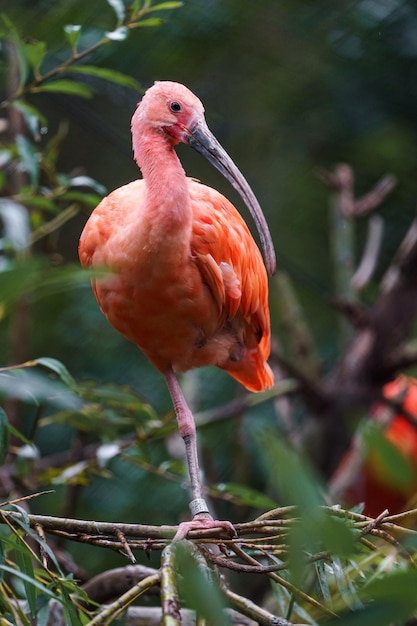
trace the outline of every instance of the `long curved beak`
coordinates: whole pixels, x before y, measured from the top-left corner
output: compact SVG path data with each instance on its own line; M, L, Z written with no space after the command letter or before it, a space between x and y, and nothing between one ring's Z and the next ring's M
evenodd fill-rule
M248 183L232 160L208 128L205 122L199 122L193 129L186 129L186 140L189 145L205 157L230 183L236 190L244 201L254 220L260 237L266 269L270 275L274 275L276 268L276 258L273 244L269 229L261 208L253 192Z

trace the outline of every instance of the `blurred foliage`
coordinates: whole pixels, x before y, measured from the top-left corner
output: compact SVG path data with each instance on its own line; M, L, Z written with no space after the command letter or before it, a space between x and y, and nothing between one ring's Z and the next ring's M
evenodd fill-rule
M417 8L411 0L282 1L188 0L183 3L111 0L92 4L80 1L20 0L0 3L0 81L2 96L0 138L0 341L3 348L0 387L0 460L16 468L13 493L3 493L4 501L52 487L55 491L30 501L31 512L115 521L174 524L186 513L187 493L181 452L177 450L175 421L163 381L134 346L128 345L105 321L76 262L77 240L84 220L105 192L138 176L130 151L129 120L143 89L155 80L167 78L185 83L203 99L211 127L246 174L261 201L277 245L279 265L290 274L321 361L328 368L334 361L339 330L336 313L330 304L334 268L329 241L327 194L316 176L316 168L344 160L356 171L358 194L364 193L388 170L401 181L380 212L387 224L379 271L362 296L364 303L371 302L377 282L412 219L417 188L416 55ZM301 461L274 433L286 431L285 410L271 399L242 410L239 415L203 425L200 430L206 479L218 516L240 521L279 502L300 507L300 522L292 527L288 566L281 574L288 585L264 582L263 595L272 588L274 612L310 624L324 623L324 614L293 594L293 583L342 616L337 623L379 625L403 621L416 610L413 567L414 539L406 546L385 544L366 551L347 521L326 516L322 510L324 486L306 461ZM87 623L76 607L83 593L49 546L23 519L20 531L2 527L0 546L0 611L11 624L29 624L31 615L46 624L50 597L65 607L68 624ZM222 372L209 370L185 375L182 383L197 415L242 393ZM88 546L65 544L75 563L87 563L89 575L125 562L123 556ZM412 478L377 428L364 433L370 452L398 470L392 479L401 485ZM179 148L187 172L216 187L237 202L229 188L205 164ZM197 594L205 580L187 552L178 557L184 569L184 596ZM17 368L13 335L23 309L27 328L21 336L26 361ZM358 257L366 228L367 218L353 226ZM272 323L278 332L278 286L272 282ZM8 424L9 407L18 399L19 422ZM327 557L307 566L307 559L318 550L327 550ZM246 593L260 593L258 584L245 580ZM296 417L301 428L306 411L298 405ZM38 555L39 546L48 553L49 566ZM217 590L207 597L217 611ZM13 115L24 116L16 129ZM197 605L197 609L204 614L210 607Z

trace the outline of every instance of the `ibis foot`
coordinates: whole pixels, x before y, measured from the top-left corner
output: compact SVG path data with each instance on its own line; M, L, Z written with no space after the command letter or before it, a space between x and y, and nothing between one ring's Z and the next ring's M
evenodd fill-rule
M197 530L212 530L221 529L227 533L229 537L236 537L237 535L235 528L229 521L214 520L208 513L201 513L194 516L193 520L186 522L179 523L178 529L173 541L179 541L185 539L190 531Z

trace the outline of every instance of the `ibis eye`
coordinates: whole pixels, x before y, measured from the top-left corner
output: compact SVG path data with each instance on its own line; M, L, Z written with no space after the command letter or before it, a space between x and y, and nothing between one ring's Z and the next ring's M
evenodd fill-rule
M172 112L177 113L181 112L182 109L181 104L175 101L170 104L170 108Z

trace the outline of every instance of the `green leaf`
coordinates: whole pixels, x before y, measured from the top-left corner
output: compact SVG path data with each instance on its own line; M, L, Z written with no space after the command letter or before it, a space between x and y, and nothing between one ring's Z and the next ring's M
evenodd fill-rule
M48 357L43 357L35 359L35 363L44 367L56 373L64 384L72 391L75 393L78 393L78 385L65 366L65 365L58 360L54 358Z
M68 183L70 187L88 187L92 189L98 193L98 194L102 195L106 194L107 190L104 186L94 179L88 176L82 175L68 179Z
M85 98L90 98L92 95L92 89L86 84L70 80L62 79L49 82L32 89L32 91L37 92L51 92L64 93L72 95L76 95Z
M299 507L301 513L307 516L315 515L323 502L321 486L313 471L301 457L286 443L270 432L259 437L260 445L263 451L269 472L269 476L273 493L277 500L286 505L295 505Z
M37 603L37 592L36 588L31 581L35 579L35 575L32 561L32 557L26 546L21 546L21 549L16 549L16 563L20 571L26 574L30 579L30 581L24 578L23 581L26 597L32 618L36 617Z
M32 185L37 185L39 181L39 165L38 156L33 147L32 143L24 136L20 134L16 136L16 144L20 160L23 168L28 173Z
M7 372L0 372L0 397L5 399L14 398L37 405L42 402L46 402L58 407L68 409L80 409L82 404L77 395L70 391L60 383L49 379L34 371L29 371L24 369Z
M6 556L5 546L5 542L2 537L2 540L0 540L0 563L2 566L5 562ZM4 577L3 572L0 571L0 583L2 582Z
M331 593L329 583L328 569L326 569L327 565L324 560L319 560L314 563L315 572L316 570L317 581L320 591L321 596L328 606L331 606ZM278 585L274 584L274 590Z
M35 75L39 75L39 70L42 63L44 59L46 52L46 43L43 41L32 41L23 45L23 51L27 60L34 71Z
M38 543L42 550L47 554L60 576L64 577L64 574L60 565L53 551L47 542L38 535L30 526L30 522L24 509L13 503L12 508L18 510L16 511L22 515L17 516L13 516L14 522L20 526L26 535L30 536L34 542ZM25 550L26 548L21 537L15 547L16 550Z
M415 568L401 571L394 571L370 582L364 589L364 594L374 600L386 600L389 602L396 602L400 605L408 606L408 610L412 610L417 607L417 595L413 593L411 595L409 590L417 588L417 572Z
M107 441L113 441L119 437L121 433L131 432L138 425L143 433L158 431L158 436L160 433L161 423L157 418L155 411L136 393L131 389L113 384L101 385L94 381L79 383L78 388L79 395L86 402L75 410L64 410L42 419L41 422L42 426L52 423L57 424L69 424L78 429L85 432L93 432L97 435L104 436Z
M364 606L358 594L360 589L360 587L355 580L346 570L346 560L342 560L338 557L334 557L326 563L326 570L329 574L331 572L332 579L337 588L338 594L348 608L355 609L361 608Z
M17 58L19 67L19 89L26 83L29 71L29 67L27 59L24 53L23 46L24 45L16 27L6 14L2 13L1 18L6 27L5 31L2 34L4 38L15 45Z
M64 193L60 196L62 200L67 200L73 202L78 202L90 206L94 208L98 205L102 198L102 197L95 194L87 193L76 191L69 191Z
M10 431L9 428L9 423L5 412L0 406L0 464L1 466L4 462L8 451Z
M81 396L88 402L98 404L96 403L104 404L115 409L117 421L121 419L126 412L132 413L138 421L143 416L144 419L154 422L158 420L158 416L153 407L149 404L136 392L131 388L113 383L100 384L95 381L93 382L84 382L81 387Z
M72 24L68 24L64 26L64 30L67 40L74 51L75 51L81 34L81 25Z
M141 0L133 0L128 9L130 14L134 16L139 10L141 5Z
M338 519L323 511L323 515L319 522L317 529L315 529L318 539L332 555L348 556L352 554L356 537L349 526L342 519Z
M123 86L130 87L140 92L143 91L139 83L132 77L112 69L88 65L83 65L81 66L74 66L68 69L72 72L77 72L98 77L119 84Z
M165 10L170 10L182 7L183 6L183 2L175 1L166 1L168 2L163 2L159 4L152 6L148 9L148 12L151 12Z
M125 6L122 0L107 0L107 1L109 5L114 11L116 15L119 24L123 22L125 18L126 13L125 12Z
M0 317L4 317L10 310L23 293L31 294L36 299L60 292L89 283L92 276L98 277L108 275L105 271L87 271L76 265L70 265L59 267L51 267L42 259L35 257L28 259L20 259L11 267L0 273Z
M20 570L6 565L0 564L0 570L7 572L19 578L23 581L33 586L39 590L44 594L56 600L60 601L60 598L57 596L49 589L43 585L35 579L29 576Z
M135 421L134 416L129 417L125 417L121 415L111 415L110 412L101 410L100 407L92 405L87 405L77 410L64 410L42 419L39 425L44 426L51 424L68 424L82 432L92 432L99 436L104 436L107 438L116 437L119 431L131 433L135 426Z
M21 112L30 131L34 138L37 139L39 138L39 126L41 123L43 127L47 127L47 120L45 116L35 107L22 100L17 100L12 103L12 106Z
M12 504L11 507L12 511L16 511L19 515L16 518L16 522L20 525L23 530L25 534L30 534L31 530L30 525L30 520L27 511L22 507L17 504ZM16 549L23 549L24 541L20 535L15 537L16 543Z
M17 197L24 205L54 213L54 214L58 212L59 208L53 200L40 195L26 195L23 193L17 196Z
M296 584L301 584L306 571L305 558L305 553L313 553L319 550L325 550L337 555L345 556L351 553L356 539L348 521L334 519L323 507L323 487L311 467L285 442L281 440L273 434L268 433L259 438L262 450L270 476L272 490L278 501L285 505L296 505L301 520L292 526L290 532L290 542L289 559L291 572Z
M178 577L177 581L180 591L180 595L185 598L186 605L193 610L209 623L218 626L226 626L230 623L224 611L224 601L216 582L208 567L204 569L194 554L188 541L183 541L171 544L175 552L175 571Z
M163 22L162 18L158 18L154 17L155 18L150 18L141 20L131 25L131 28L148 27L155 27L160 26Z
M414 591L417 587L417 570L395 571L391 573L384 573L383 577L370 583L361 590L360 597L364 603L363 607L340 616L336 619L324 622L328 626L388 626L392 624L402 624L417 608L417 595Z
M68 592L65 588L65 586L61 584L62 585L58 585L62 595L62 601L64 612L66 616L66 623L72 626L84 626L80 618L77 610L73 600Z

